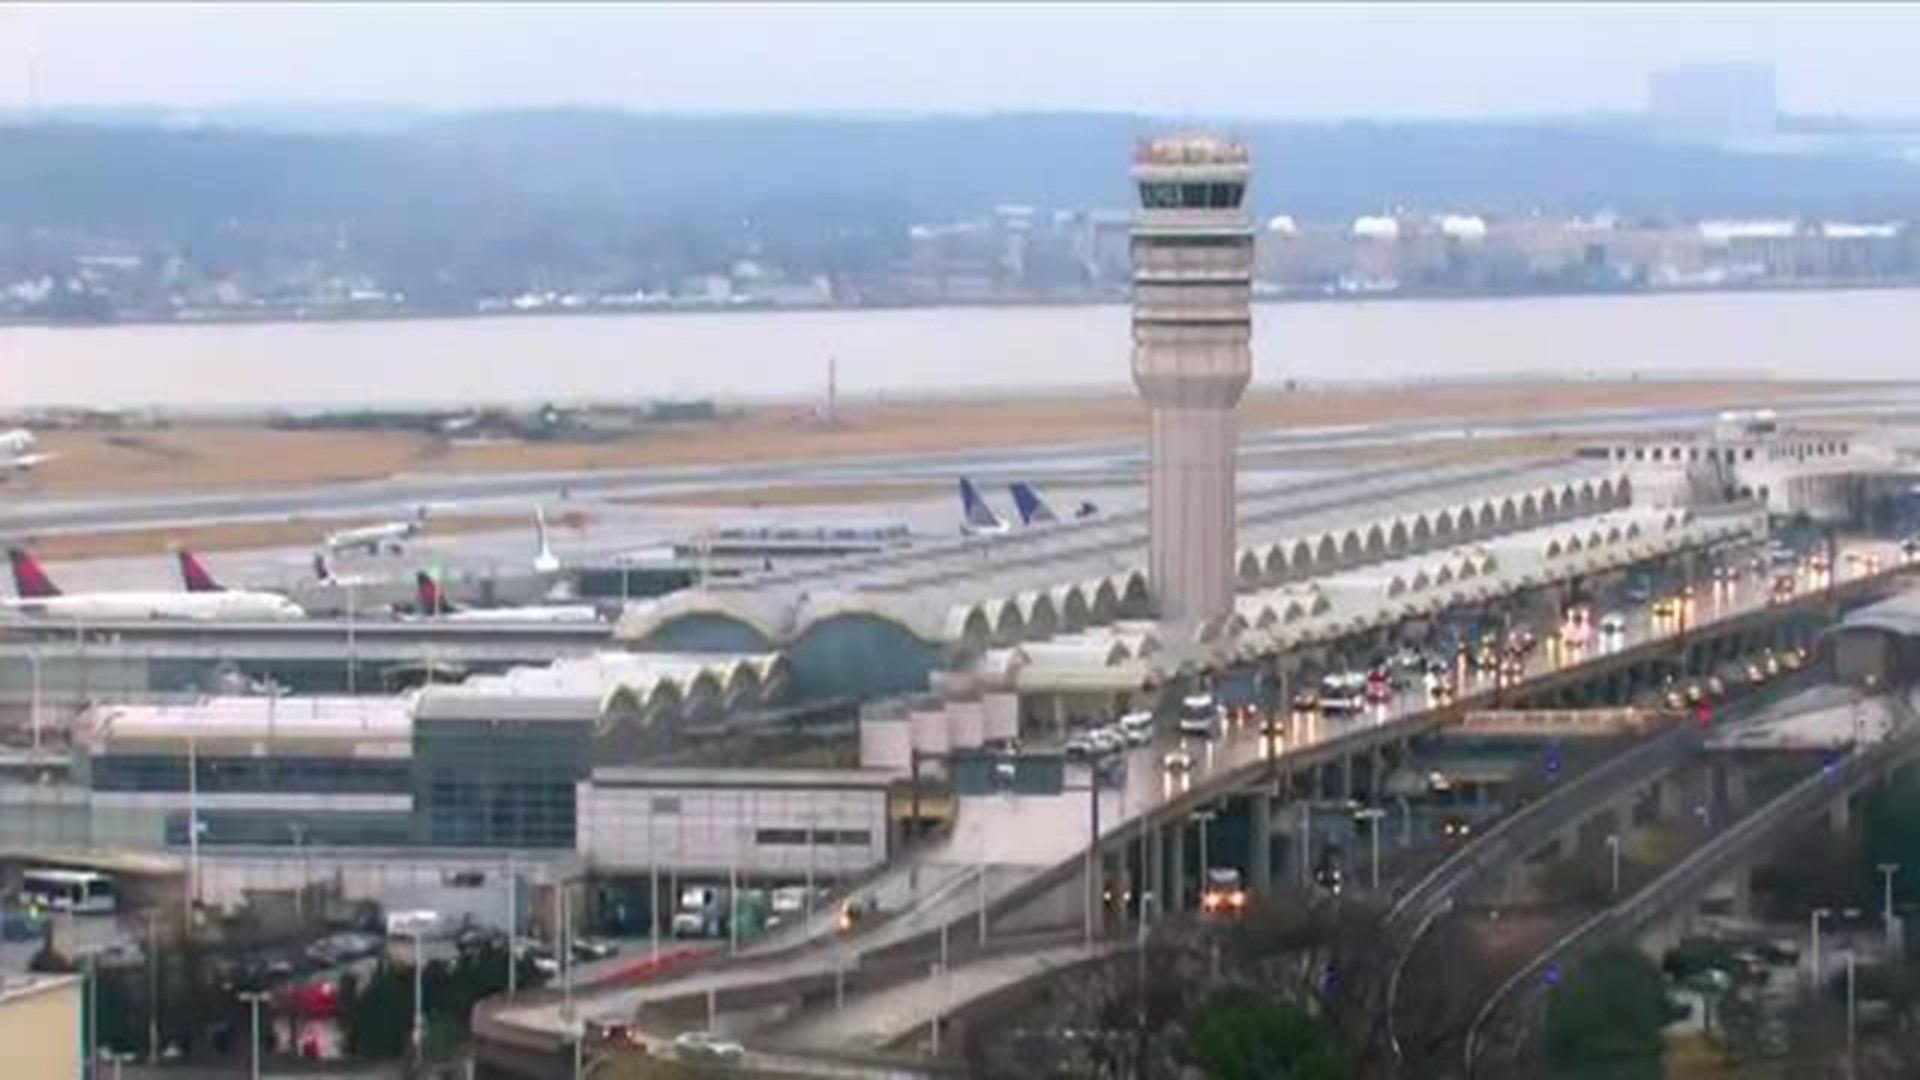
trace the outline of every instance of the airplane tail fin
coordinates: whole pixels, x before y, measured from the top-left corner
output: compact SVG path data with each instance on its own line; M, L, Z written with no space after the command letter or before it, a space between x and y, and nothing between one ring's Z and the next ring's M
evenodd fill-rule
M1023 525L1028 525L1053 523L1059 520L1057 515L1030 484L1023 482L1010 483L1009 489L1018 511Z
M446 601L438 582L432 573L423 570L416 573L416 595L421 612L428 615L441 614L454 610Z
M537 548L534 560L534 569L544 572L558 567L558 560L551 549L547 524L544 515L543 507L537 504L534 508L534 520L537 543Z
M996 512L985 501L969 479L962 477L959 481L959 489L963 512L963 522L966 527L972 529L998 529L1003 527L1003 523Z
M23 599L44 599L61 595L61 591L44 572L34 557L24 549L15 547L7 550L16 594Z
M312 566L316 580L323 582L329 582L333 580L333 574L324 551L317 551L313 557Z
M211 593L224 591L224 587L216 581L194 554L189 550L182 548L177 553L178 565L185 588L190 593Z

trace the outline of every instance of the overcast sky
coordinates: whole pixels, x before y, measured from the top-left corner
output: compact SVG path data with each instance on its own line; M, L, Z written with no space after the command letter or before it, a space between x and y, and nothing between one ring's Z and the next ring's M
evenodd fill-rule
M570 103L665 111L1099 109L1218 116L1313 118L1529 115L1638 108L1650 70L1694 60L1761 59L1776 63L1783 107L1796 112L1920 115L1920 6L1607 4L1522 7L1515 4L1384 6L905 4L850 4L456 5L12 5L0 7L0 103L23 104L34 81L40 103L193 105L298 101L390 102L452 108Z

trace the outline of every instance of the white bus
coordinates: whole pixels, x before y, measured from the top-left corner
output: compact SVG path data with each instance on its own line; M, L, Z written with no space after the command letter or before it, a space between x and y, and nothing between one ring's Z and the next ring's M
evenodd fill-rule
M50 869L30 869L23 873L22 898L48 910L81 914L111 914L117 910L117 897L113 882L108 876L97 872Z

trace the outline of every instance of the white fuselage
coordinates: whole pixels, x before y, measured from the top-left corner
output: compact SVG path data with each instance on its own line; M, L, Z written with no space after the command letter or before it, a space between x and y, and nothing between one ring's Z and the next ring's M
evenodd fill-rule
M583 623L600 621L600 612L592 605L541 605L535 606L466 609L434 616L439 619L463 622L510 622Z
M15 598L4 601L5 609L32 617L103 621L153 619L260 621L275 621L305 618L305 612L293 601L275 594L245 591L202 593L145 591L82 593L36 598Z
M331 550L340 550L362 548L376 552L383 546L397 545L415 535L417 531L417 524L410 522L393 522L362 527L329 534L324 541L326 547Z
M0 433L0 470L13 471L29 469L48 459L49 455L39 452L38 443L33 433L25 429L15 429Z

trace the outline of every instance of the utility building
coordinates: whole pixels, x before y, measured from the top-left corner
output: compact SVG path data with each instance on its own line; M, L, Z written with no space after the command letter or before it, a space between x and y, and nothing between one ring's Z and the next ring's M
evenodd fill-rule
M1196 624L1232 612L1234 592L1236 408L1251 376L1250 285L1254 255L1253 234L1244 201L1250 171L1246 147L1203 135L1146 141L1137 148L1132 171L1139 197L1133 227L1133 379L1151 411L1148 482L1150 511L1149 585L1158 617L1171 623Z

